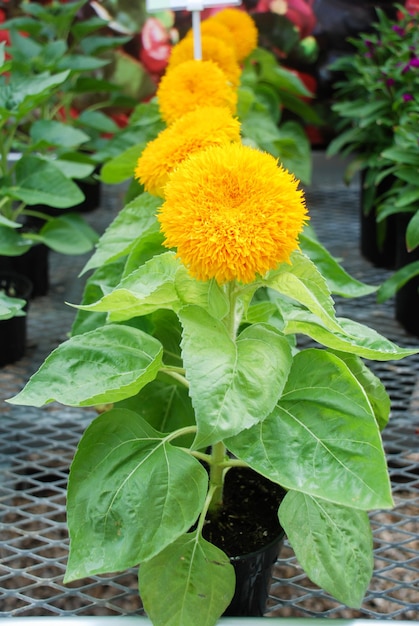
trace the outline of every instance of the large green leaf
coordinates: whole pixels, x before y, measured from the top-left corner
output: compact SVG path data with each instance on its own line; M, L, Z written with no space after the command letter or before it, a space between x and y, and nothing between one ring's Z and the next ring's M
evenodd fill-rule
M168 376L160 374L157 379L147 385L136 395L118 403L117 407L131 410L135 412L148 422L152 427L161 432L170 433L184 427L195 425L195 416L187 388ZM190 447L193 441L192 435L188 434L176 439L176 444Z
M346 352L336 352L337 356L344 361L347 366L351 371L362 386L369 400L374 412L380 430L383 430L389 420L391 404L389 396L383 383L367 366L359 356Z
M70 538L70 553L66 576L67 581L98 573L124 570L153 557L187 531L197 519L206 497L208 481L207 472L197 460L186 452L170 444L164 436L152 428L134 412L122 409L114 409L104 413L92 422L81 439L70 472L67 505L67 515Z
M123 278L113 291L105 295L96 303L79 307L85 310L109 312L109 319L116 322L128 320L134 317L148 314L162 308L176 311L185 304L196 304L206 307L208 303L208 294L212 286L210 281L198 281L190 276L185 266L178 260L173 252L166 252L151 258L138 268Z
M32 156L23 157L17 162L16 169L16 186L11 188L13 197L21 200L30 205L42 204L58 208L67 208L80 203L85 198L77 185L71 180L66 177L53 163L36 156Z
M292 318L287 320L284 332L293 334L302 333L307 335L319 343L334 350L352 353L364 358L378 361L397 360L418 353L418 349L401 348L371 328L355 321L345 318L338 318L339 330L332 332L318 319L309 313L300 311L294 314Z
M33 141L38 142L45 142L45 144L58 146L62 148L72 148L88 141L90 137L82 131L67 124L54 120L37 120L30 126L30 136Z
M266 325L256 324L245 329L235 342L229 335L223 323L209 315L204 309L191 305L181 309L179 316L183 327L182 352L198 427L196 447L205 447L231 436L261 421L270 413L282 391L291 365L291 351L288 343L281 333Z
M350 276L336 260L317 239L313 230L308 225L299 238L302 251L312 260L327 282L330 291L343 297L360 297L371 293L377 290L377 287L365 284Z
M141 566L139 574L139 584L140 594L147 612L155 626L196 626L198 622L202 626L215 626L219 618L229 604L234 594L235 584L235 572L227 556L218 548L205 540L198 533L194 532L182 536L151 560ZM162 589L164 589L164 601L162 601Z
M110 318L114 321L121 321L130 319L135 316L148 314L159 308L172 308L178 305L179 300L174 283L176 273L180 267L180 263L172 252L166 252L151 259L121 281L113 291L105 295L97 302L90 305L80 305L79 309L110 312Z
M341 331L340 327L336 319L334 305L327 283L325 279L312 261L305 255L296 251L292 256L291 261L291 265L286 264L282 264L275 270L268 273L267 277L263 279L262 284L304 305L310 311L320 318L325 326L331 331Z
M83 254L91 250L98 238L97 234L87 223L79 213L68 213L48 221L41 229L34 239L42 242L50 248L57 252L72 255Z
M162 349L160 342L138 329L121 325L108 325L94 330L83 335L77 335L64 342L50 354L40 368L30 379L22 391L8 402L15 404L41 406L55 400L69 406L86 406L104 403L112 403L134 395L144 386L155 378L161 365Z
M280 521L302 567L312 581L330 593L338 600L348 606L356 608L360 607L373 572L372 535L368 516L366 512L340 506L294 491L287 493L281 504L279 510Z
M29 250L31 246L30 242L22 237L19 233L15 225L11 227L0 224L0 254L6 256L20 256Z
M132 249L139 238L148 233L157 231L160 228L156 218L156 213L161 203L161 200L145 192L136 198L122 209L100 238L95 252L84 268L83 273L87 271L101 266L127 254Z
M298 491L339 504L365 510L392 506L390 486L379 429L365 392L345 363L336 356L323 350L309 349L296 354L283 394L272 413L262 422L226 442L230 450L254 469L285 488Z

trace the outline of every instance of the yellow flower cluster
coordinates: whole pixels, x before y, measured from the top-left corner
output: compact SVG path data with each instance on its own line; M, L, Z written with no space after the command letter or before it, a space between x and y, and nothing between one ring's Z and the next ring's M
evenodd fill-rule
M193 34L189 33L173 49L166 73L161 80L157 92L160 114L168 126L144 150L137 163L135 175L147 191L165 199L158 215L167 248L175 248L177 254L193 276L200 280L216 279L219 284L235 280L246 284L283 262L289 262L291 253L298 247L298 237L308 219L304 196L295 177L278 164L273 156L242 144L240 138L240 125L235 115L237 103L237 89L240 79L240 64L257 45L257 30L251 17L243 10L228 8L220 11L202 23L202 60L193 59Z

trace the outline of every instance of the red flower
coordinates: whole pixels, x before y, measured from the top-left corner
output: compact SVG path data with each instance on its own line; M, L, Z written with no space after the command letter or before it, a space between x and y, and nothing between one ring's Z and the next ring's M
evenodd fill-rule
M152 73L159 74L165 70L171 50L171 45L169 35L159 20L150 16L146 21L141 32L141 41L140 60L147 70Z
M314 0L259 0L253 12L269 12L276 13L280 15L285 15L299 30L302 39L311 34L316 24L316 16L313 8Z

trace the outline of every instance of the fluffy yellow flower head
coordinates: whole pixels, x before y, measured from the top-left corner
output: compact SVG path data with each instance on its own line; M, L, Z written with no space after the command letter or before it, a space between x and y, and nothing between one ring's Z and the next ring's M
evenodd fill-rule
M171 175L165 189L165 200L158 215L167 248L177 248L177 254L193 276L201 280L215 278L220 285L235 279L243 283L253 282L257 275L262 275L282 262L289 262L290 255L298 246L298 237L308 217L303 192L298 189L299 182L269 154L241 144L232 143L203 150L183 161Z
M220 21L209 18L202 21L201 26L201 35L209 36L214 37L221 40L231 48L235 51L235 46L234 35L231 30ZM186 36L189 37L194 37L193 29L190 29Z
M237 8L227 7L210 17L207 21L218 21L228 28L232 34L234 39L236 55L239 62L243 60L257 47L258 39L258 31L255 23L252 17L245 11Z
M231 86L222 70L213 61L188 60L166 71L159 84L157 91L158 104L161 116L167 124L171 124L186 113L194 110L204 104L209 106L226 107L235 114L237 103L237 92Z
M221 40L209 35L204 34L201 38L202 50L202 60L210 60L217 64L224 73L233 87L237 88L240 80L241 69L239 65L233 48ZM169 70L186 61L194 59L194 42L192 37L185 37L177 44L172 49L169 59L167 68Z
M221 145L227 143L240 141L240 122L234 118L229 110L225 108L204 106L186 114L160 133L156 139L148 143L137 163L135 170L135 176L144 186L149 193L160 196L164 195L164 188L172 170L188 157L198 151L213 145Z

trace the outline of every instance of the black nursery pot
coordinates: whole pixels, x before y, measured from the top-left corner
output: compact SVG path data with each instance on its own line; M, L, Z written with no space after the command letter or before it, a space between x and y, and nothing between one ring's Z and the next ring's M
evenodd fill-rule
M410 333L419 337L419 276L415 276L398 290L395 297L395 316L397 321ZM407 226L413 214L397 214L397 244L396 269L399 269L412 262L419 260L419 247L411 252L407 251L405 239Z
M9 319L0 321L0 367L16 362L25 355L26 347L27 328L26 319L26 315L19 315ZM24 276L11 272L0 272L0 289L5 291L8 295L26 300L26 305L23 310L27 313L29 305L28 302L31 295L32 287L31 282Z
M242 556L230 557L230 561L235 569L236 579L236 588L234 596L229 606L224 613L225 616L234 616L239 617L243 616L256 617L260 617L264 614L268 597L272 573L272 569L276 561L283 543L285 531L281 530L279 535L274 541L255 552Z
M19 256L0 256L0 271L11 271L26 277L31 282L32 286L31 298L48 295L49 290L49 248L43 244L37 243L30 248L27 252Z
M380 268L391 269L395 268L396 258L396 215L391 215L381 222L377 222L375 205L371 207L368 213L365 212L365 189L364 185L365 177L365 172L361 172L361 179L360 208L360 250L363 257L369 261L375 266ZM375 198L378 198L391 188L394 181L393 176L388 176L379 183L375 190Z
M226 553L235 570L236 578L236 587L234 597L224 613L225 616L239 616L259 617L264 614L266 605L273 566L278 556L284 537L284 531L280 525L278 517L278 507L286 492L281 487L248 468L230 468L226 476L223 495L223 503L218 514L206 521L203 530L204 537Z

